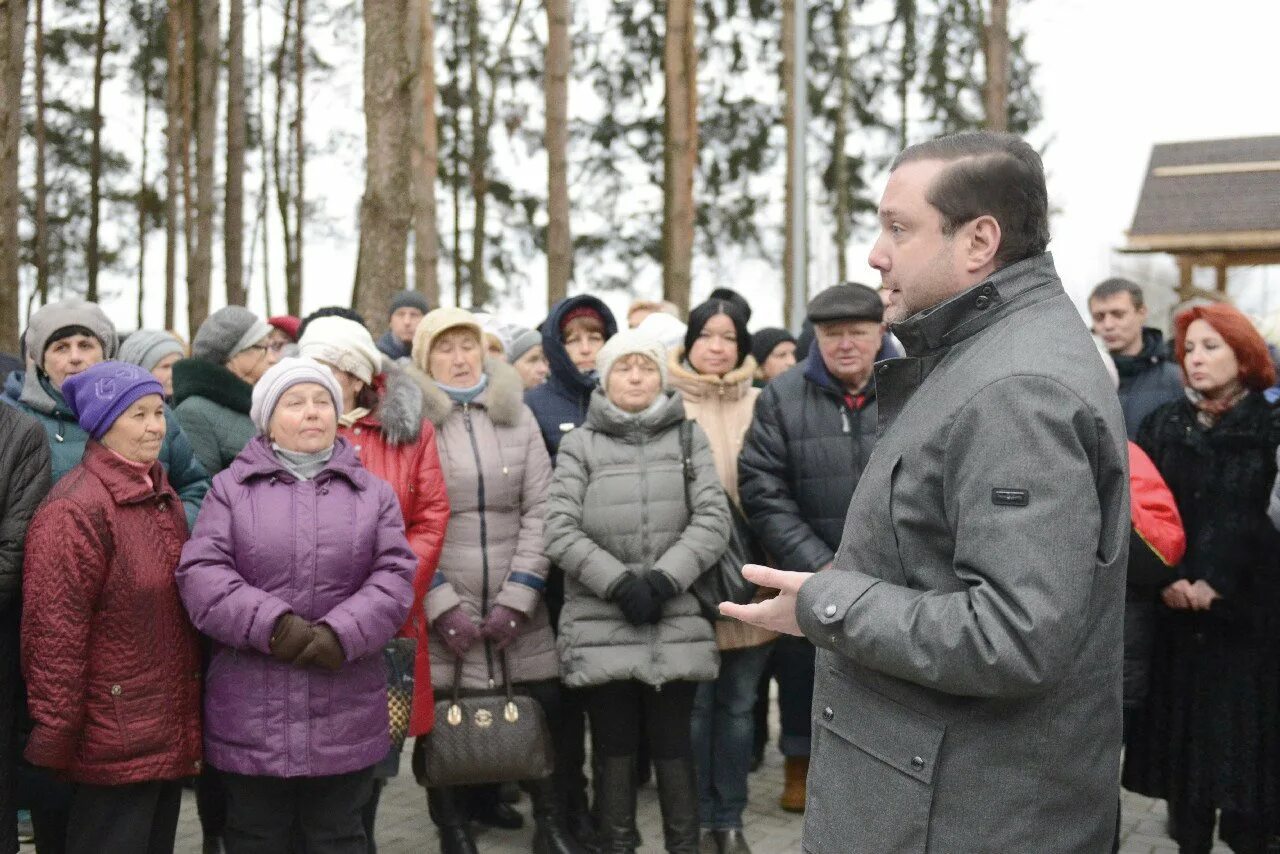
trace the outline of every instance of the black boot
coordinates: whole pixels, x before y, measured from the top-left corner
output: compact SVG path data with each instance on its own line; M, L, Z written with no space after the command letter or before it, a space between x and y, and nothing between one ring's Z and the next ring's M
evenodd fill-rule
M566 824L564 812L554 782L549 778L527 782L524 786L530 795L533 815L536 827L532 847L534 854L587 854L586 849L575 841Z
M478 854L466 813L461 809L456 790L445 787L432 787L427 789L430 817L437 827L440 841L440 854Z
M692 758L653 760L663 824L665 849L668 854L699 854L699 840L698 792L694 765Z
M573 837L583 850L594 853L599 842L596 829L596 816L588 802L587 791L587 781L580 769L575 773L556 773L553 778L563 811L564 823ZM598 766L593 762L593 784L599 780Z
M599 823L599 854L634 854L642 842L636 824L636 756L620 757L603 757L598 764L599 783L596 788Z

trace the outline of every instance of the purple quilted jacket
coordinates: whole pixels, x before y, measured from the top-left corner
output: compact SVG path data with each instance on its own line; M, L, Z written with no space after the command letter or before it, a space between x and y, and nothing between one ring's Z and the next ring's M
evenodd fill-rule
M177 573L178 588L195 627L215 642L206 683L204 730L206 760L216 768L240 774L283 777L335 775L369 767L384 757L390 747L382 647L406 620L413 594L412 579L418 561L405 539L402 515L391 486L365 471L350 444L339 438L332 459L312 481L298 481L278 461L265 438L251 440L230 467L215 477ZM335 632L345 653L347 663L337 672L282 664L269 655L269 640L278 617L291 611L306 619L325 623Z

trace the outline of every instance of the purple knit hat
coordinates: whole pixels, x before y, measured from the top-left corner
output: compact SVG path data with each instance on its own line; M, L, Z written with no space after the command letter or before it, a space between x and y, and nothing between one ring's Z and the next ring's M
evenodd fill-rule
M125 410L142 397L153 394L163 397L163 387L152 374L139 366L117 361L104 361L66 379L61 389L65 401L81 427L95 439L101 439Z

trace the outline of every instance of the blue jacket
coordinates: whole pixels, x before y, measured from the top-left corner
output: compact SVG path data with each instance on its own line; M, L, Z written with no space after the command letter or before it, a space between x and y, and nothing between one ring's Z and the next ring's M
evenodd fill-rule
M581 306L593 307L604 319L606 340L617 332L617 324L609 308L595 296L581 295L564 299L555 305L542 325L543 351L550 365L550 376L545 383L527 391L523 400L534 413L553 463L563 434L585 422L592 390L599 384L594 373L584 374L575 367L560 338L560 327L563 317L570 311Z
M37 373L12 372L7 379L0 400L34 417L40 422L48 437L51 453L53 484L80 463L89 437L79 425L59 391L44 377ZM171 410L166 406L167 433L158 458L167 472L170 483L183 501L188 526L193 528L202 502L210 484L209 476L196 457L192 447Z

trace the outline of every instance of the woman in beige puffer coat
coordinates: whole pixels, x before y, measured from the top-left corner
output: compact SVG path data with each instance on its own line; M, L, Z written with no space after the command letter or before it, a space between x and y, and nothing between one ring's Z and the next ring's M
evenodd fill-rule
M583 689L599 760L598 809L603 850L616 854L635 851L636 753L643 724L658 783L667 852L695 852L699 849L695 779L689 729L696 683L714 679L718 668L714 634L689 588L719 558L727 545L728 509L705 435L696 425L689 424L690 470L687 478L681 434L685 415L679 394L664 391L666 356L661 344L640 330L627 330L609 340L596 358L603 385L592 394L586 424L566 435L560 446L547 512L547 554L566 574L566 599L560 622L559 646L566 685Z

